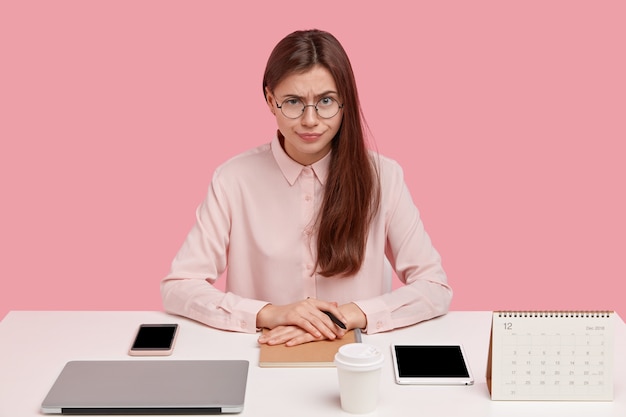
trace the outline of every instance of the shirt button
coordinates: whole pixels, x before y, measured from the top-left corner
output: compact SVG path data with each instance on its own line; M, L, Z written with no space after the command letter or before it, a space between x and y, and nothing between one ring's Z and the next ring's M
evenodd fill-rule
M240 323L240 327L243 329L245 329L247 325L247 322L243 320L241 320Z
M309 202L310 200L311 202L312 198L310 195L306 195L305 197L305 201Z
M383 323L380 321L379 320L376 324L376 328L379 329L381 329L383 327Z

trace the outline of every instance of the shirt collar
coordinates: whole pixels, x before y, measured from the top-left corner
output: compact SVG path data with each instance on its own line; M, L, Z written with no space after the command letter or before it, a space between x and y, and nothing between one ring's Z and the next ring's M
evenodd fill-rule
M275 136L271 143L271 151L282 173L290 185L294 185L302 170L307 167L297 162L290 158L281 145L278 136ZM308 167L312 168L316 176L322 185L324 185L327 177L330 161L330 152L318 161Z

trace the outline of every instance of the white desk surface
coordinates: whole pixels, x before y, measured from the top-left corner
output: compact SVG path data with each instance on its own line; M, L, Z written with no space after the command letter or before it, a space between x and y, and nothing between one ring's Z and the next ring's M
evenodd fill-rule
M66 362L72 360L108 360L133 359L126 354L139 323L178 322L180 331L174 353L167 359L245 359L250 361L248 384L244 409L240 416L316 416L354 416L340 409L336 368L300 369L258 368L257 335L219 331L186 319L161 312L12 311L0 323L0 417L40 416L40 404ZM615 397L613 402L491 402L485 379L491 317L491 311L462 312L454 311L440 318L383 334L363 335L363 341L381 347L386 354L378 409L367 416L485 416L527 417L626 416L626 326L621 319L616 320L615 349ZM408 343L461 343L465 346L476 382L474 386L401 386L394 383L389 344L393 341Z

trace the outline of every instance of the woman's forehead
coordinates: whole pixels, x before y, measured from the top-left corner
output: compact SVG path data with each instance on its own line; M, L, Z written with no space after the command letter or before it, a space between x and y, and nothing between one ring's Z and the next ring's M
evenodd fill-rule
M333 93L337 94L337 88L332 74L325 67L317 65L303 72L298 72L290 74L283 78L278 84L275 89L276 95L292 95L300 97L314 97L325 94Z

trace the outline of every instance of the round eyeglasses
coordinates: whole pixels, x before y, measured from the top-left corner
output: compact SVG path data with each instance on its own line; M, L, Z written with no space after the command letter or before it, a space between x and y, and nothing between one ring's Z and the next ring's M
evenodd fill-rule
M331 97L324 97L318 101L315 105L311 104L307 105L299 98L289 98L285 100L279 106L277 103L277 106L285 117L292 119L297 119L304 113L307 107L314 107L318 116L322 118L327 119L334 117L343 108L343 104L341 104L336 100Z

